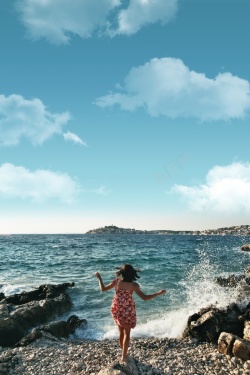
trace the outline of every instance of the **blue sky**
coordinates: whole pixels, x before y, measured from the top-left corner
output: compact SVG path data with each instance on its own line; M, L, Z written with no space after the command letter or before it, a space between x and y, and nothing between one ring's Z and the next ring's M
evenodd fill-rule
M248 0L55 0L1 0L0 8L0 233L83 233L90 229L111 224L127 228L150 229L200 230L235 225L250 224L250 155L249 151L250 129L250 54L249 45L250 25L249 21L250 5Z

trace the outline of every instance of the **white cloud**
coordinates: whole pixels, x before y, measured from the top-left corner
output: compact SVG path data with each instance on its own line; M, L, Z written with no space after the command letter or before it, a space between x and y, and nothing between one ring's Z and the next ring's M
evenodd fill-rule
M65 44L69 42L72 35L77 35L82 38L86 38L91 37L94 32L103 33L112 36L119 34L125 34L129 35L134 33L147 24L158 22L165 23L171 20L175 15L177 11L178 0L132 0L128 1L128 5L120 0L16 0L17 8L21 14L21 18L28 32L29 37L35 40L43 38L54 44Z
M57 199L64 202L69 203L74 200L80 189L78 182L67 174L66 173L54 172L47 170L39 170L31 171L21 166L17 166L7 163L0 166L0 197L7 198L29 199L40 203L52 199Z
M157 116L161 115L172 118L183 117L192 117L203 121L212 120L226 120L236 118L243 118L250 109L250 85L248 81L240 78L229 73L218 74L214 79L210 79L203 74L192 71L179 59L171 58L154 58L142 66L132 68L124 80L124 92L111 93L96 100L95 104L103 108L118 105L125 110L132 111L142 107L152 116Z
M84 141L75 134L69 131L65 133L63 133L64 140L65 139L67 141L71 141L77 144L84 145L82 146L87 146L86 142Z
M250 163L242 163L238 162L227 166L215 166L209 171L206 177L206 183L198 186L192 186L192 187L181 185L174 185L171 190L172 192L180 195L189 205L192 210L197 211L212 211L220 213L250 213Z
M160 22L164 24L172 20L175 16L177 12L178 6L178 0L131 0L128 5L127 9L123 9L119 12L118 17L118 27L115 31L111 32L111 35L115 35L120 34L130 35L135 33L141 29L144 25Z
M61 134L63 126L67 124L70 119L70 114L67 112L53 114L48 111L42 101L36 98L31 100L28 100L19 95L14 94L9 96L0 95L0 145L10 146L18 144L23 137L26 138L34 144L41 144L55 134Z

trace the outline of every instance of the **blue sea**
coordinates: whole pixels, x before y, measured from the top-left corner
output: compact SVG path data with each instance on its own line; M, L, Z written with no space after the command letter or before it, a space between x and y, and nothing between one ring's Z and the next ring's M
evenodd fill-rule
M176 338L180 337L186 325L188 316L203 307L214 304L221 308L232 302L238 302L240 290L236 289L223 288L215 283L215 276L227 276L233 273L239 275L244 273L244 269L250 264L250 253L244 252L239 249L242 244L250 242L250 237L244 236L218 236L174 235L112 235L82 234L68 235L12 235L0 236L0 291L8 295L30 290L46 283L57 284L67 282L75 282L75 287L67 289L73 302L73 309L61 318L66 320L70 315L75 314L80 318L85 318L88 322L87 329L77 329L75 337L101 340L106 338L111 339L117 337L117 331L110 314L110 307L113 295L113 290L103 293L99 292L98 281L94 276L94 272L100 272L105 283L112 281L115 276L115 267L128 263L141 269L139 283L143 292L147 294L153 293L161 289L167 289L167 294L145 302L135 295L137 310L137 326L132 332L133 337L169 337Z

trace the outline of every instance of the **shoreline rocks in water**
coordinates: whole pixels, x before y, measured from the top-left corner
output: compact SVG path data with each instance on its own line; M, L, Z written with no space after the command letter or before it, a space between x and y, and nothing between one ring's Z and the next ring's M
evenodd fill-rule
M223 354L236 357L246 361L250 360L250 303L246 304L246 299L249 298L249 287L250 283L249 272L249 265L245 271L245 275L236 276L231 274L228 278L217 277L216 281L221 287L238 288L238 295L241 302L245 301L245 303L233 304L229 305L225 308L217 308L216 306L212 306L202 309L188 318L187 326L182 337L187 337L189 336L195 338L199 341L213 342L214 343L218 342L218 351Z
M29 292L25 292L6 297L2 293L0 304L0 346L13 346L29 334L31 329L38 326L39 324L46 323L69 310L73 306L69 296L66 292L67 288L74 286L74 283L64 283L57 285L41 285L39 288ZM48 330L52 331L57 329L57 334L64 329L64 335L68 332L69 334L73 332L80 324L85 322L73 318L69 321L60 323L60 329L54 325L49 327L45 325L41 329L37 328L37 335L33 333L33 340L41 336L41 331Z

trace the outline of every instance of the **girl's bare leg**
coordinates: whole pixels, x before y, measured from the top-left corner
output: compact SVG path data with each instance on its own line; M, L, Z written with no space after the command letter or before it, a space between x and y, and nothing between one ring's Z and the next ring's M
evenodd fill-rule
M119 343L122 350L123 350L124 333L124 328L118 325L119 333Z
M130 341L130 334L131 328L123 328L124 337L123 341L122 352L122 361L125 362L126 360L128 349Z

